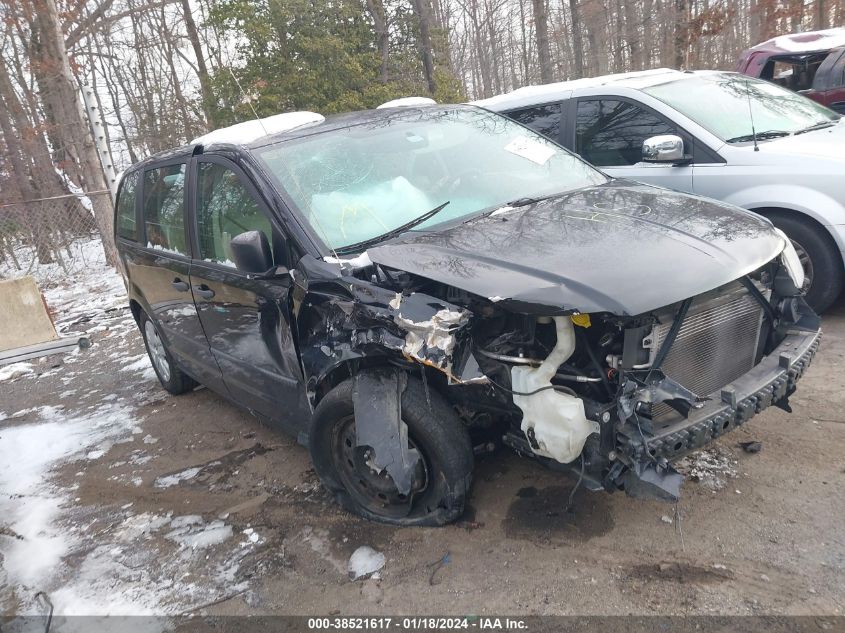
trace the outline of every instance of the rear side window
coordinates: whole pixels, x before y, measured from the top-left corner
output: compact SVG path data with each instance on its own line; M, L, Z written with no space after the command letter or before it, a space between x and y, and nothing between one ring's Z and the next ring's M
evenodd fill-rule
M184 199L186 166L184 163L147 170L144 176L143 203L143 216L147 247L181 254L188 255L184 216Z
M553 140L557 141L559 137L561 112L561 108L560 104L549 104L541 106L534 107L513 111L506 114L510 118Z
M270 222L248 189L235 172L219 164L201 161L198 166L197 220L199 247L199 258L233 267L235 266L229 243L232 238L244 232L255 230L261 231L267 237L268 243L273 244Z
M596 166L621 166L632 165L641 162L643 141L653 136L665 134L677 134L676 128L670 122L647 110L628 102L608 99L599 100L582 100L578 101L576 124L576 152Z
M116 231L118 236L124 238L137 241L136 197L137 193L138 173L136 172L127 175L124 179L119 192L119 196L116 205Z

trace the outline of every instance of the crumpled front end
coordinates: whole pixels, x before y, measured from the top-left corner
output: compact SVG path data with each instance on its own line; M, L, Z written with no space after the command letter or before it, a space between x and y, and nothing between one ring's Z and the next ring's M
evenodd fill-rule
M546 317L540 308L524 309L498 296L489 298L363 258L338 273L337 266L315 260L303 271L308 280L294 294L301 360L312 406L335 384L355 376L359 440L373 449L372 468L387 471L402 491L411 489L417 456L407 443L407 431L399 414L405 374L421 377L426 389L437 390L458 413L479 448L500 442L554 467L575 469L589 488L624 491L633 496L677 500L682 477L670 466L673 460L716 439L771 405L789 410L788 399L819 345L820 321L799 295L800 275L788 245L780 255L750 274L698 295L633 316L611 310L581 313L576 306L560 306Z
M505 435L505 441L521 453L575 466L592 488L623 489L633 496L677 500L683 477L670 466L672 461L738 427L771 405L790 411L789 398L817 350L821 335L819 320L798 293L795 275L782 255L750 275L703 294L640 315L625 317L607 313L568 316L579 340L550 381L557 393L513 393L513 400L524 413L521 428ZM568 411L564 402L557 403L556 412L548 408L543 422L533 422L541 399L554 395L579 399L588 422L594 426L578 454L548 451L547 445L567 424L579 429L579 416ZM540 356L529 358L520 350L494 356L511 366L513 391L520 392L519 386L537 387L519 380L527 362L538 370L556 355L554 348L545 360ZM489 348L478 351L493 358ZM525 406L533 400L536 409Z

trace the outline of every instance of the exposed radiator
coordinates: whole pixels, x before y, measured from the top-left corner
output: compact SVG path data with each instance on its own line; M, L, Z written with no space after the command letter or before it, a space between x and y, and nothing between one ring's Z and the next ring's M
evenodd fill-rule
M754 367L763 314L762 306L740 284L723 294L715 297L701 296L693 301L675 340L661 367L665 374L698 395L706 396L735 380ZM672 320L655 326L652 336L652 354L659 350L672 325ZM654 405L652 416L656 421L675 414L674 410L665 403Z

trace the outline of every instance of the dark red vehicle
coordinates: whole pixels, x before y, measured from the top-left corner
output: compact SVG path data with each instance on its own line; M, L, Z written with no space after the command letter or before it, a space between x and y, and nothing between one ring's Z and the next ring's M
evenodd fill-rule
M770 81L802 94L840 113L845 113L845 28L834 28L826 30L793 34L776 37L746 50L741 55L736 68L738 72Z

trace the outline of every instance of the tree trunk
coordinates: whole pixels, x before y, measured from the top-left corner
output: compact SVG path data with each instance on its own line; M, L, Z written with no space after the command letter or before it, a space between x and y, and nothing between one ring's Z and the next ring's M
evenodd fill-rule
M815 0L816 8L816 30L827 29L827 4L826 0Z
M578 4L579 0L569 0L571 19L572 38L574 59L574 78L583 78L585 73L580 13Z
M29 178L29 170L23 159L24 152L15 132L26 132L20 129L16 130L10 118L9 114L15 107L10 101L17 96L8 93L7 88L11 86L4 80L0 86L0 126L6 146L7 156L12 166L16 184L24 202L35 200L38 196ZM32 229L36 251L36 255L40 264L48 264L54 261L49 241L43 228L44 224L41 214L32 213L33 206L24 204L22 208L22 215L28 226ZM7 79L4 68L2 79Z
M389 80L388 70L389 56L389 30L387 22L386 14L382 0L367 0L367 4L368 10L373 20L379 54L381 59L379 76L382 84L387 84ZM189 0L182 0L186 2Z
M541 82L545 84L553 82L553 70L550 53L547 15L546 0L532 0L537 46Z
M679 70L685 66L687 45L687 31L688 27L687 22L687 0L675 0L675 19L674 42L674 67Z
M482 88L481 95L476 95L484 98L492 96L492 88L489 69L489 65L484 53L483 38L481 27L478 17L478 9L477 0L470 0L469 4L470 18L473 27L472 31L474 54L481 80Z
M436 85L434 73L434 61L431 36L431 27L430 10L428 0L412 0L412 6L419 25L419 48L423 66L424 74L429 93L434 96L436 90Z
M189 0L181 0L186 31L196 59L198 80L200 84L202 99L202 107L208 128L213 130L216 126L216 110L214 106L215 102L211 81L207 66L204 52L199 37L199 33L190 8Z
M37 46L33 52L32 64L40 90L41 100L51 112L56 126L55 135L68 150L64 167L79 176L79 185L86 191L99 191L107 189L106 181L94 141L80 102L79 89L70 67L55 0L36 0L35 5L37 10L32 27L37 40ZM102 240L107 262L114 266L117 260L112 231L113 222L110 198L100 195L91 197L95 218Z

